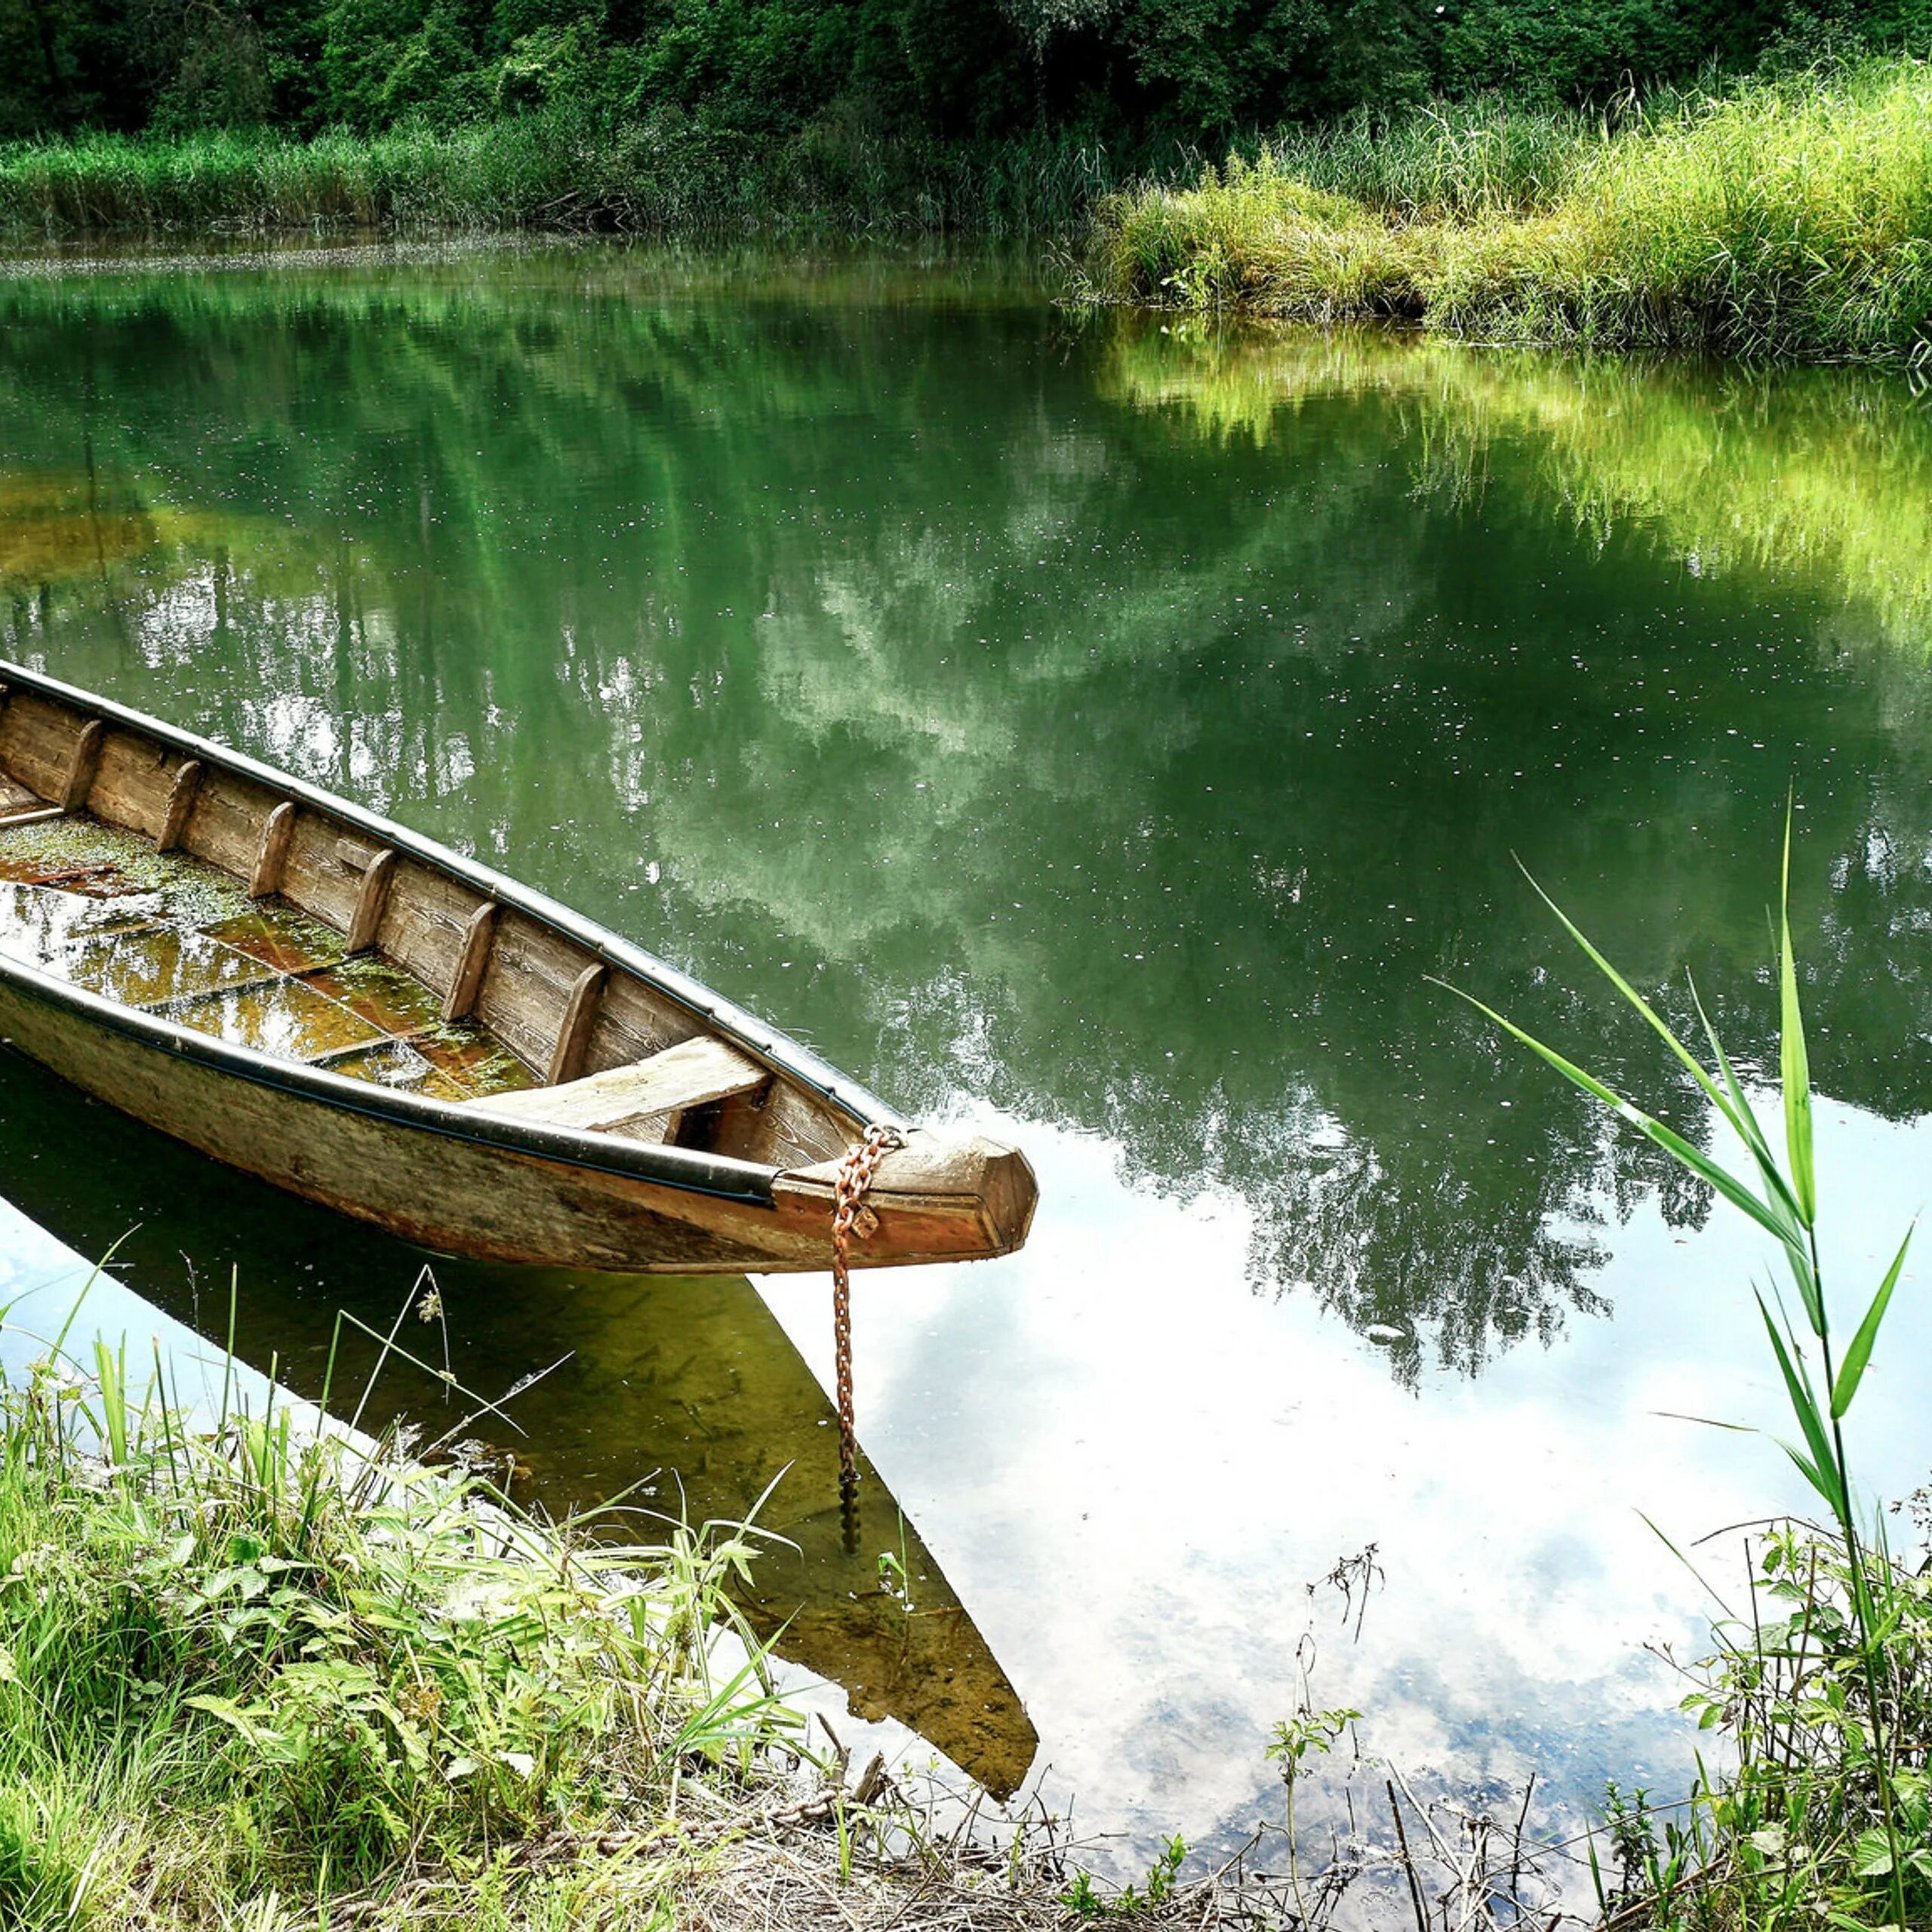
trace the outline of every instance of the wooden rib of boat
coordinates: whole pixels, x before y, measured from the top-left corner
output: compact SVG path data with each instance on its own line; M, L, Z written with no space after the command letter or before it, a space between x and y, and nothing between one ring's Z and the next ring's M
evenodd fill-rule
M679 1273L825 1269L836 1170L871 1124L903 1125L885 1104L716 994L586 919L466 858L287 774L42 675L0 662L0 1037L97 1097L229 1164L435 1250L500 1260ZM876 1167L852 1265L869 1267L979 1258L1011 1252L1025 1240L1037 1192L1023 1155L977 1135L912 1128Z

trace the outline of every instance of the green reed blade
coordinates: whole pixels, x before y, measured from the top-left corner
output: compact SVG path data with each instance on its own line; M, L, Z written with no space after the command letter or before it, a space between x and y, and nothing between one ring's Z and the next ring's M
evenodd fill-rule
M1831 1415L1834 1421L1841 1419L1850 1407L1871 1355L1876 1337L1902 1269L1915 1228L1909 1228L1895 1257L1855 1335L1841 1366L1832 1394Z
M1795 1358L1771 1315L1761 1293L1755 1297L1786 1386L1791 1404L1811 1454L1809 1462L1789 1443L1782 1444L1810 1483L1840 1517L1847 1507L1841 1472L1832 1454L1822 1411L1801 1359Z
M1805 1260L1797 1232L1770 1206L1724 1168L1672 1130L1460 988L1438 981L1530 1049L1577 1087L1602 1102L1776 1238L1798 1263Z
M1749 1146L1752 1143L1749 1129L1728 1097L1718 1088L1704 1066L1684 1044L1671 1026L1577 927L1518 860L1518 864L1531 886L1598 971L1657 1034Z
M1801 1221L1808 1230L1816 1220L1816 1192L1808 1064L1795 973L1789 915L1789 887L1792 814L1788 803L1780 894L1780 983L1781 1000L1780 1060L1789 1160ZM1821 1303L1810 1310L1816 1332L1824 1334Z
M1767 1198L1774 1198L1796 1223L1798 1205L1772 1152L1768 1142L1701 1001L1693 977L1687 972L1687 983L1696 1011L1727 1090L1737 1110L1733 1124L1739 1129L1767 1184Z

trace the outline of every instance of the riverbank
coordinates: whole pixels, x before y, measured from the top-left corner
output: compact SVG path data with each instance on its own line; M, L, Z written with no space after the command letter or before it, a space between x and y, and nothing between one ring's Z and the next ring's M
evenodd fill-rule
M464 1459L426 1464L393 1434L371 1444L276 1395L253 1414L225 1380L217 1407L168 1407L131 1389L126 1355L97 1343L85 1377L56 1343L20 1386L0 1386L0 1919L22 1932L173 1927L661 1927L711 1932L748 1925L1044 1932L1088 1924L1332 1928L1414 1909L1492 1932L1567 1903L1576 1922L1622 1927L1866 1920L1882 1881L1867 1758L1844 1708L1857 1700L1842 1545L1810 1530L1775 1530L1762 1544L1750 1623L1724 1623L1687 1700L1735 1746L1736 1767L1673 1804L1611 1789L1607 1818L1585 1838L1550 1845L1508 1823L1441 1798L1419 1802L1399 1769L1355 1758L1368 1771L1358 1831L1312 1860L1294 1832L1294 1798L1360 1714L1306 1709L1277 1727L1287 1827L1266 1828L1242 1856L1184 1882L1178 1837L1138 1887L1096 1888L1046 1819L986 1827L961 1806L949 1831L875 1758L860 1770L780 1697L724 1589L764 1539L746 1526L672 1527L661 1544L620 1547L522 1512ZM1924 1709L1932 1584L1886 1564L1897 1718ZM1932 1873L1923 1780L1895 1769L1915 1900Z
M975 144L910 140L830 120L756 143L675 111L626 120L553 106L495 122L296 140L267 131L78 137L0 146L0 238L353 231L420 233L515 229L705 236L752 234L1064 235L1090 229L1073 287L1082 300L1313 321L1393 321L1485 341L1834 361L1922 358L1932 346L1932 67L1897 56L1622 103L1609 115L1487 102L1352 117L1247 146L1217 168L1183 143L1150 141L1131 151L1055 134Z
M1050 1853L946 1839L875 1762L851 1767L774 1692L761 1648L731 1610L724 1583L754 1557L761 1536L735 1526L670 1527L660 1544L617 1547L516 1510L476 1469L426 1466L397 1441L351 1438L276 1397L251 1414L227 1387L209 1410L166 1406L134 1390L125 1355L97 1346L85 1377L54 1346L21 1385L0 1389L0 1920L22 1932L71 1927L661 1926L820 1924L831 1894L841 1924L1060 1924L1062 1875Z
M1752 81L1718 93L1669 97L1614 119L1495 110L1422 115L1383 130L1364 123L1296 138L1204 172L1192 186L1141 186L1103 205L1085 261L1081 291L1089 298L1196 310L1225 310L1318 322L1389 319L1484 340L1817 359L1923 358L1932 346L1932 68L1901 57Z

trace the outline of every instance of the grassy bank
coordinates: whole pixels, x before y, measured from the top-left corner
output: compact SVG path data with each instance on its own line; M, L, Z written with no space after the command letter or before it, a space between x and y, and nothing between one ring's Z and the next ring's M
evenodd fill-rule
M226 1400L192 1413L138 1395L123 1358L98 1347L85 1376L56 1347L0 1396L0 1923L22 1932L180 1928L714 1927L822 1923L829 1894L844 1926L1060 1923L1057 1869L1023 1848L1010 1859L942 1842L875 1767L850 1779L841 1758L810 1756L801 1720L772 1690L758 1648L732 1620L723 1583L757 1540L728 1526L622 1549L518 1512L479 1477L314 1432L282 1407L249 1415Z
M1607 119L1489 109L1422 115L1388 130L1359 122L1233 159L1184 189L1144 185L1104 205L1084 268L1084 291L1093 297L1191 308L1226 308L1319 321L1392 318L1481 339L1828 359L1924 355L1932 340L1932 68L1897 57L1755 81L1720 94L1673 97Z
M413 125L368 137L337 131L304 141L269 133L217 131L177 137L99 135L0 146L0 236L16 241L88 234L317 229L550 229L703 235L789 229L837 233L902 233L961 229L997 235L1066 229L1100 196L1137 174L1183 179L1198 157L1175 143L1115 153L1097 144L1048 135L974 145L891 138L834 122L815 124L795 135L755 145L675 112L620 120L557 108L444 131Z
M1398 1767L1337 1752L1339 1774L1359 1784L1360 1823L1346 1844L1297 1845L1294 1797L1359 1713L1300 1709L1275 1727L1285 1814L1232 1862L1183 1881L1178 1838L1137 1886L1097 1887L1047 1832L941 1831L873 1762L854 1780L842 1753L812 1756L804 1722L771 1687L758 1647L733 1625L723 1583L757 1540L729 1524L620 1549L521 1513L478 1475L313 1431L287 1411L171 1408L136 1395L124 1357L97 1346L85 1376L54 1349L20 1386L0 1386L0 1923L24 1932L299 1932L328 1927L714 1932L749 1925L880 1932L1060 1932L1103 1921L1124 1928L1220 1925L1309 1932L1409 1921L1488 1932L1542 1921L1708 1931L1880 1924L1898 1897L1887 1860L1898 1845L1908 1915L1932 1900L1932 1845L1921 1739L1932 1712L1932 1582L1863 1549L1864 1591L1885 1604L1884 1757L1875 1760L1854 1571L1841 1536L1792 1525L1764 1540L1749 1615L1725 1620L1687 1700L1727 1741L1732 1762L1678 1802L1614 1792L1602 1824L1558 1845L1448 1798L1419 1802Z

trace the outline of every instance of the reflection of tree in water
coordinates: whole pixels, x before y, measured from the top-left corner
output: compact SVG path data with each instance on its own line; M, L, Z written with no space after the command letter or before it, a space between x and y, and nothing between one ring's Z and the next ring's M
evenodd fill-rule
M235 506L219 616L208 551L182 540L118 568L147 670L128 666L80 585L16 632L75 676L129 692L490 853L688 964L913 1105L969 1090L1112 1137L1142 1185L1237 1195L1254 1215L1257 1286L1315 1294L1355 1325L1398 1327L1401 1373L1432 1357L1463 1368L1589 1307L1603 1220L1654 1199L1678 1223L1703 1205L1428 981L1432 974L1476 989L1646 1093L1674 1091L1664 1066L1574 974L1513 852L1651 988L1694 968L1721 1028L1761 1054L1767 1046L1763 903L1786 777L1799 774L1820 1077L1841 1096L1895 1115L1932 1105L1932 1003L1894 939L1930 915L1920 669L1897 648L1914 605L1877 598L1872 560L1834 518L1849 491L1897 533L1928 463L1927 427L1862 382L1763 377L1703 399L1693 377L1592 373L1323 342L1316 368L1139 334L1066 339L1052 316L999 302L918 313L859 298L689 302L655 294L641 269L536 258L419 285L315 275L5 292L10 345L0 442L53 463L80 430L63 315L90 302L115 462L171 503ZM1653 467L1700 488L1638 491Z

